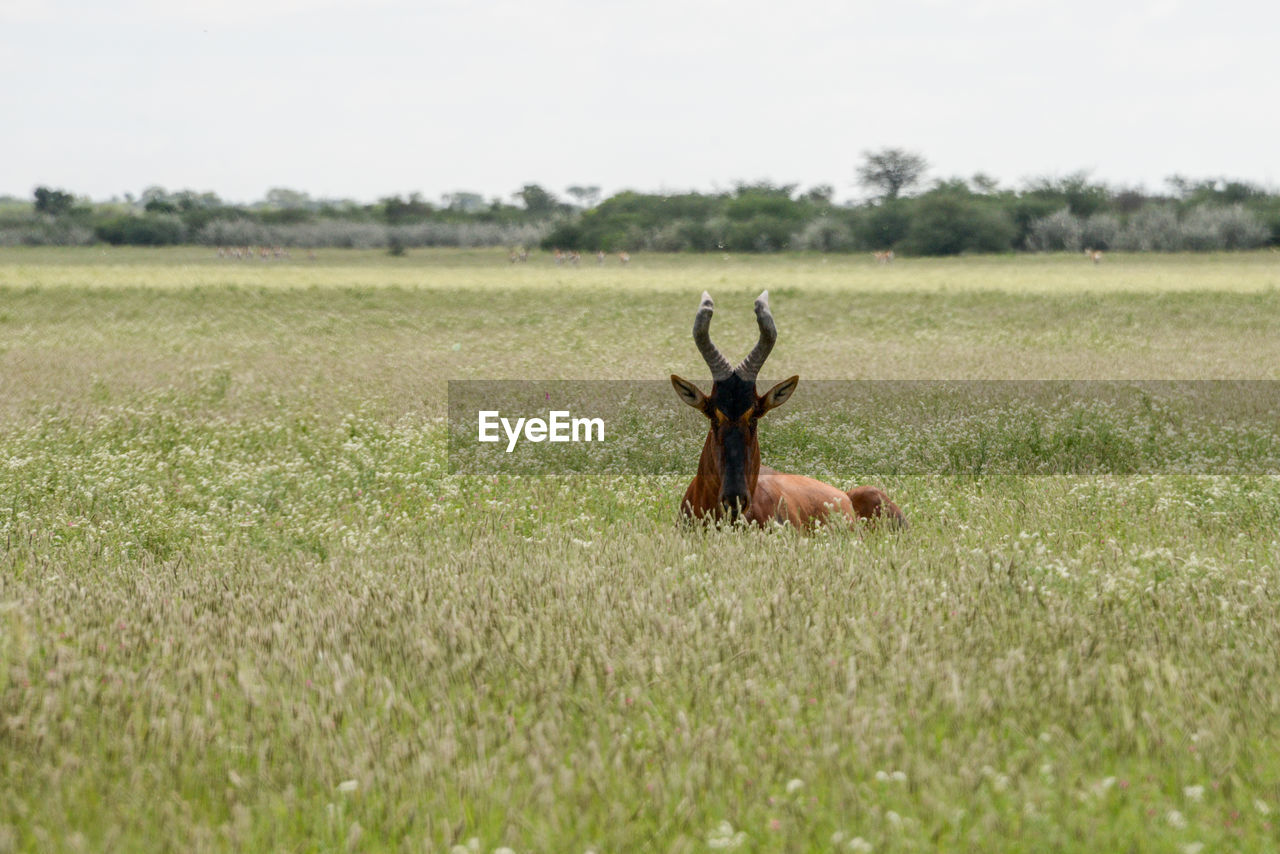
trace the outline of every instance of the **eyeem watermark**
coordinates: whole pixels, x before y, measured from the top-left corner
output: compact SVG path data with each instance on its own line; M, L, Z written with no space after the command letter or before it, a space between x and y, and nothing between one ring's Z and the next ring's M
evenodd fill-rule
M605 425L603 418L573 418L568 410L550 410L547 419L518 417L514 422L502 416L500 410L480 410L478 414L478 426L477 441L483 443L499 443L502 439L498 432L500 427L507 441L506 452L512 453L521 439L535 443L547 441L553 443L605 441Z
M786 404L760 420L759 439L764 465L834 481L905 475L1078 475L1107 474L1280 475L1280 380L1248 380L824 381L803 379ZM687 407L667 380L455 380L448 382L448 458L451 473L534 475L690 475L695 471L710 427L703 414ZM711 380L702 379L702 391L710 390Z

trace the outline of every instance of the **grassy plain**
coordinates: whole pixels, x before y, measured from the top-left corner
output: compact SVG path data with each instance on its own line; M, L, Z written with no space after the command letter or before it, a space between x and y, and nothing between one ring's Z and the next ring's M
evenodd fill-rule
M637 257L629 267L514 265L496 252L322 253L314 260L231 262L201 250L0 250L0 850L524 850L528 851L1271 850L1280 845L1280 486L1275 477L899 477L882 481L913 520L907 535L687 530L674 521L681 477L502 478L449 475L443 446L446 379L705 377L688 331L702 289L716 296L715 340L733 353L754 341L751 298L768 286L781 334L765 374L816 379L1005 378L1280 379L1280 255L1112 256L1096 267L1075 256L902 260L884 268L861 256ZM861 481L835 448L820 447L812 467L848 484ZM691 470L703 429L691 414L688 443Z

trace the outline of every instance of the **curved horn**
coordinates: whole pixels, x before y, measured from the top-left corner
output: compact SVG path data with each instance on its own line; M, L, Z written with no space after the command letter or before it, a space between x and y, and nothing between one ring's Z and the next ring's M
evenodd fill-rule
M755 311L760 334L757 344L749 354L733 371L742 379L753 383L775 344L777 336L776 326L770 311L768 301L768 291L766 290L755 300Z
M723 381L733 374L734 370L724 355L711 341L709 335L709 326L714 307L713 301L708 292L704 291L699 309L696 315L693 330L693 337L696 345L711 371L714 381Z

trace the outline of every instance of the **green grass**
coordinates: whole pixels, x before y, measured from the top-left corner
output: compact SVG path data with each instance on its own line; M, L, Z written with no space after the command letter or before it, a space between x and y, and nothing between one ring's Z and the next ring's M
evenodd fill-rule
M675 521L685 477L514 477L449 475L445 455L445 380L489 377L658 379L674 371L709 385L688 331L702 289L716 296L715 341L735 356L755 339L750 299L769 286L781 337L765 374L811 378L1276 378L1280 369L1280 262L1274 254L1108 257L1099 268L1073 256L904 261L882 268L863 257L636 257L630 267L511 265L497 252L323 253L314 261L232 263L203 250L0 250L0 850L472 850L560 851L1061 850L1274 850L1280 843L1280 480L1269 477L894 477L880 480L912 519L906 535L690 530ZM843 452L782 421L760 428L778 453L849 486L863 478ZM687 420L691 472L702 427Z

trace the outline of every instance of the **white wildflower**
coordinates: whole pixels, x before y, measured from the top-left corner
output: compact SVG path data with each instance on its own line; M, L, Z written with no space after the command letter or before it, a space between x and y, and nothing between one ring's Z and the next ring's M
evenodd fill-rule
M721 821L708 835L707 840L708 848L730 850L742 847L748 836L742 831L735 832L731 823L727 821Z
M350 793L355 791L358 787L358 781L354 779L341 781L337 786L337 791L344 793Z
M1254 804L1255 810L1262 815L1269 815L1271 812L1271 808L1267 802L1261 799L1255 799Z
M1175 829L1184 829L1187 825L1187 821L1183 814L1177 810L1169 810L1165 817L1168 824Z
M859 836L850 840L847 846L849 850L858 854L869 854L873 849L872 844Z
M1201 854L1205 846L1203 842L1197 842L1186 843L1181 848L1183 854Z
M793 778L786 783L785 790L787 794L793 794L803 788L804 783L801 779Z
M1205 790L1203 785L1184 786L1183 793L1188 800L1194 801L1198 801L1202 800Z

